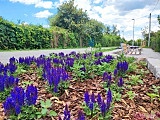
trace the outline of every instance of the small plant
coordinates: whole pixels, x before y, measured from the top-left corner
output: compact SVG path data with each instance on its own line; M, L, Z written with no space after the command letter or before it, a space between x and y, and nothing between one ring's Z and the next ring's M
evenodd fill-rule
M143 82L140 78L140 75L133 75L128 77L131 79L126 83L128 83L132 85L136 85L140 83L141 84L143 84Z
M159 98L160 101L160 97L159 94L153 93L146 93L151 99L151 103L152 103L154 99Z
M33 105L30 106L27 105L23 106L22 105L21 111L20 115L19 113L18 116L11 115L10 118L11 119L17 119L18 117L19 120L24 119L33 119L37 118L37 114L35 113L39 110Z
M43 70L43 69L44 68L40 67L36 69L38 76L38 78L42 78Z
M9 95L12 88L8 88L8 89L3 90L5 91L0 92L0 102L4 101Z
M147 66L147 62L145 61L140 61L139 63L142 67L146 67Z
M118 92L113 92L113 101L121 101L121 96L122 96L119 92L117 93Z
M17 64L17 68L15 72L12 74L15 76L17 76L23 73L26 73L29 68L29 66L21 64Z
M135 72L137 69L137 65L134 63L130 63L129 66L128 72Z
M98 43L95 45L95 48L97 48L96 52L97 51L101 51L102 47L103 46L99 43Z
M122 53L118 56L117 57L118 62L119 61L123 61L126 60L126 57L124 53Z
M152 85L152 89L154 93L159 94L160 88L160 86L158 86Z
M128 91L127 94L130 100L133 100L135 96L135 93L132 91Z
M48 109L51 108L52 105L51 100L47 99L45 102L41 100L40 103L41 109L40 107L40 112L36 112L37 116L38 119L44 117L48 115L48 116L52 117L53 116L57 116L57 113L55 111L51 110Z
M22 88L28 87L27 86L32 84L34 82L32 81L22 81Z
M73 72L73 76L75 80L80 80L78 79L83 80L85 77L85 71L81 70L84 66L77 63L78 64L74 64L72 68L71 68Z

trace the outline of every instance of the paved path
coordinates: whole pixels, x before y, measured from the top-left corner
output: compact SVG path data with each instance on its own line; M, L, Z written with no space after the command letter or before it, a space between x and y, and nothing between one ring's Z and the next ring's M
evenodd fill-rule
M83 48L79 49L59 49L53 50L55 49L49 50L37 50L21 51L14 51L0 52L0 62L2 62L4 64L8 63L10 58L14 56L14 57L18 59L19 57L23 57L32 56L39 57L41 55L46 55L48 56L49 54L54 52L55 53L65 52L63 53L67 54L71 52L74 51L82 53L86 51L90 51L92 49L88 48Z
M148 48L143 48L142 51L141 55L125 55L130 57L131 56L132 56L136 58L140 58L138 59L145 58L146 60L148 65L148 69L153 73L156 78L160 78L160 53L158 52L154 52L152 49ZM117 50L111 52L112 55L117 55L114 53L118 51L119 50L115 51ZM119 51L121 51L120 48ZM109 54L107 53L106 53L104 54Z
M154 52L152 49L148 48L143 48L142 51L141 55L126 55L129 56L134 56L136 58L148 58L159 59L160 61L160 53L158 52Z

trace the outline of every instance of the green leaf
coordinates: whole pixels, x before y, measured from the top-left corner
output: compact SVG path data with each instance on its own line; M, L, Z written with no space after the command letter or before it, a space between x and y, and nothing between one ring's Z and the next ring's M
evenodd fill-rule
M40 103L41 103L41 107L44 107L45 109L45 102L41 100Z
M46 108L48 108L52 106L51 100L47 99L46 102Z
M37 116L38 119L42 117L42 115L41 114Z
M55 111L51 110L49 113L50 116L57 116L57 113Z
M154 93L147 93L148 96L152 98L150 99L156 98L154 97L159 97L159 95Z
M42 115L46 115L48 110L45 108L43 108L41 112Z

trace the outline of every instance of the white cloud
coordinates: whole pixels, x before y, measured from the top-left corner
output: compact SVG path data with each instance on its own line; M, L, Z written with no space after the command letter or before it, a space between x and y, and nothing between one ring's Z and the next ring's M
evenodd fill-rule
M157 5L155 9L154 10L155 5L157 2L157 0L82 0L75 0L75 5L79 5L77 7L87 11L88 16L91 18L96 19L106 25L117 25L117 27L120 31L124 31L124 34L125 38L129 40L132 39L133 27L133 23L132 19L135 19L135 26L134 24L135 32L135 39L143 37L141 35L141 29L147 26L149 26L149 21L148 17L150 12L154 9L153 13L152 14L152 26L151 30L156 32L159 28L158 29L157 15L159 14L160 8L160 1ZM49 8L58 7L63 3L70 0L56 0L54 3L50 0L9 0L12 2L19 2L25 4L31 4L36 6L34 7L42 7L47 9ZM35 14L34 16L38 18L46 18L51 15L53 14L46 10Z
M103 1L104 0L94 0L93 3L97 4Z
M29 16L27 15L29 14L24 14L25 17Z
M51 26L47 25L43 25L44 28L49 28Z
M8 0L15 3L16 2L18 2L24 4L31 5L35 5L35 7L38 7L47 8L49 8L47 9L52 8L53 4L52 1L48 1L38 0Z
M39 12L33 15L36 17L39 18L47 18L52 15L54 14L52 12L51 14L48 10L44 10L44 11Z
M29 5L34 4L36 4L42 1L40 0L10 0L8 1L14 2L18 2Z
M104 24L112 26L113 24L116 25L117 25L117 27L120 31L124 31L124 37L128 40L129 40L133 38L133 20L131 19L135 19L134 30L135 31L134 33L135 39L142 38L142 33L141 29L147 26L148 26L149 22L148 16L152 9L154 8L155 4L154 5L155 0L151 1L139 0L132 1L128 0L124 0L119 3L118 4L117 0L106 0L108 1L101 0L97 0L92 3L91 0L86 0L82 2L81 0L75 0L75 5L78 5L78 8L82 8L83 10L87 10L87 12L90 18L93 18L104 23ZM153 22L151 30L153 31L157 31L159 29L158 27L157 18L156 18L159 13L159 9L155 9L152 15L152 23ZM106 4L101 5L97 6L93 4L95 3L99 3L102 2ZM136 2L139 2L139 5L136 4ZM133 4L133 6L129 7L128 6ZM153 17L153 14L154 15L156 16ZM142 5L140 4L141 2L142 4Z
M52 1L40 1L42 2L37 2L39 3L35 4L35 7L42 7L47 9L48 8L52 8L53 4Z

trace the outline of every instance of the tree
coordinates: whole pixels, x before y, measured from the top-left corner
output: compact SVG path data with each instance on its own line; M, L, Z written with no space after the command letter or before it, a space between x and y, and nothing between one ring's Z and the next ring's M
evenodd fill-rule
M82 9L78 9L77 6L74 6L74 0L70 0L70 1L67 2L67 1L61 5L58 9L58 11L56 15L54 16L52 16L49 18L49 22L51 26L57 26L65 29L69 29L71 32L75 32L77 31L76 27L77 29L76 25L78 24L82 24L86 23L89 19L86 12L82 11Z
M115 35L119 35L120 33L121 32L117 29L117 25L113 25L112 28L111 34Z
M160 25L160 16L159 14L157 18L159 23Z
M51 26L55 26L60 27L66 29L71 32L75 33L79 40L80 47L87 46L90 39L91 38L93 38L96 42L100 42L101 38L102 38L105 27L102 23L97 21L98 20L90 19L89 18L86 12L86 11L81 10L83 9L78 9L77 6L74 6L74 0L70 0L69 2L66 2L61 5L58 9L58 13L54 16L50 17L49 20Z

